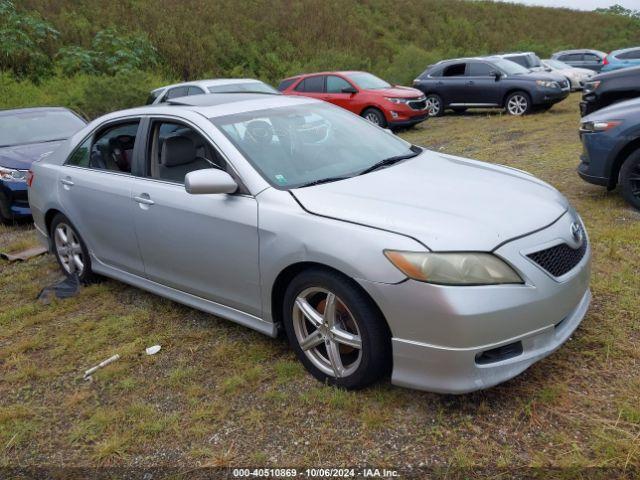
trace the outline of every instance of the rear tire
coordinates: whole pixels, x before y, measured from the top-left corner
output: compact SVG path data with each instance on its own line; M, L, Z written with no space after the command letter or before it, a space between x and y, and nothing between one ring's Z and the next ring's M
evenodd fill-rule
M387 123L386 119L384 115L381 111L376 108L367 108L362 112L362 117L374 124L382 128L387 128Z
M442 99L443 98L436 94L428 94L425 101L429 117L441 117L444 113L444 104Z
M509 114L515 116L522 116L527 114L531 112L532 108L532 104L530 96L526 92L522 91L517 91L509 94L506 99L504 107Z
M294 278L286 289L283 305L284 326L290 345L305 368L319 381L349 389L361 389L390 372L391 362L391 351L390 336L385 320L370 298L347 278L335 272L322 269L311 269L301 273Z
M636 150L626 159L621 168L619 178L623 197L630 205L639 210L640 210L640 150Z
M77 275L80 282L87 284L96 282L99 278L92 270L90 256L85 243L76 229L65 215L58 213L52 220L49 234L52 244L54 254L59 265L64 274L69 277Z

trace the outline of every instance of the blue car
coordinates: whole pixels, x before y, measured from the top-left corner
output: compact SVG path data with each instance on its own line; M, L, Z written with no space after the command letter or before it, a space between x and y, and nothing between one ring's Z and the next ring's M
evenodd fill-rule
M601 72L611 71L634 66L640 66L640 47L634 47L632 48L622 49L611 52L604 60Z
M622 194L626 201L634 207L640 210L640 97L615 104L597 111L581 119L580 135L583 147L578 173L587 182L607 187L608 191L614 189L619 182Z
M4 223L31 216L28 200L27 187L27 172L34 161L48 155L58 147L60 143L85 126L85 120L66 108L56 107L42 107L40 108L29 108L0 111L0 220Z

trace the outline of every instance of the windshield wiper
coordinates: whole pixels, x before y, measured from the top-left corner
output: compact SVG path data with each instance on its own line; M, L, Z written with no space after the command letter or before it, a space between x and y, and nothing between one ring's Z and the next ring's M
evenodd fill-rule
M337 176L335 177L329 177L317 180L302 184L294 188L301 188L313 186L322 184L327 183L343 180L350 178L352 178L352 176Z
M411 152L401 155L390 157L382 160L367 168L359 173L358 175L363 175L387 166L389 166L406 159L412 158L418 155L422 152L422 148L412 145L410 148Z

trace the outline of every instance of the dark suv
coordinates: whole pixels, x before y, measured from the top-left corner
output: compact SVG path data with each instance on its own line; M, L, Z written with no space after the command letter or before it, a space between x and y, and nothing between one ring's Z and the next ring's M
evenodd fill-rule
M615 103L640 96L640 67L632 67L599 74L593 77L584 86L582 101L580 105L580 109L583 116Z
M424 92L430 116L441 116L446 108L460 113L470 107L493 108L505 108L509 114L518 116L529 113L535 109L547 109L568 96L570 91L569 81L564 76L543 72L532 72L516 63L497 57L483 57L446 60L431 66L414 81L413 86Z
M600 110L583 118L581 123L580 134L583 145L583 151L578 171L579 175L587 182L604 186L611 191L619 182L624 198L636 208L640 210L640 98L615 104Z

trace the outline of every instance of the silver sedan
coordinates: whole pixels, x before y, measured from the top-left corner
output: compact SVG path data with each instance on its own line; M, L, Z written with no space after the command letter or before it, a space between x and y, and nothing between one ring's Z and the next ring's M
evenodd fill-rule
M359 388L390 374L393 384L439 392L461 393L486 388L513 377L563 344L579 325L589 307L590 245L581 219L558 191L525 172L430 151L409 143L340 108L313 99L255 94L223 94L177 99L168 104L115 112L92 122L51 155L33 164L29 196L37 231L54 252L63 271L87 282L104 275L275 336L283 329L302 364L319 380L347 388Z

